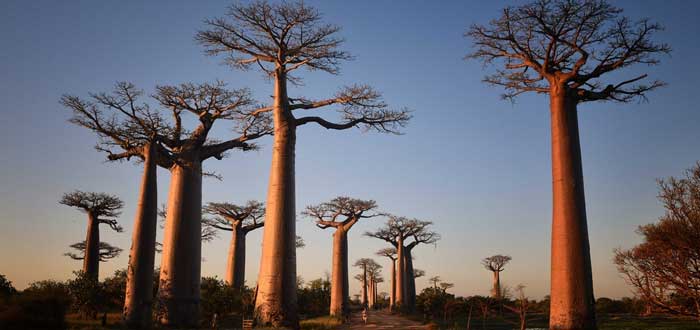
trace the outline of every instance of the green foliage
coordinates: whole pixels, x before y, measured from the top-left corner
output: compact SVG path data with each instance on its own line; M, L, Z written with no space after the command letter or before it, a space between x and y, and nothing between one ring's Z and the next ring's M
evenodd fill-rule
M121 310L125 300L125 296L127 275L126 269L119 269L121 270L116 270L113 276L107 278L103 281L103 285L106 308L112 311Z
M328 315L330 306L330 281L328 277L324 278L319 278L311 281L304 287L300 284L297 292L299 313L307 317L312 317Z
M221 280L215 277L203 277L201 281L201 298L200 303L201 319L204 324L209 324L216 313L217 317L217 323L221 325L232 319L239 320L240 314L244 312L247 307L242 296L250 294L247 289L239 290L226 284ZM230 317L235 313L237 317Z
M455 298L453 294L447 293L444 289L433 287L427 287L416 297L417 307L421 311L428 317L435 319L444 314L445 308L454 302Z
M0 304L0 329L62 329L66 328L65 315L71 301L67 287L62 283L54 281L41 281L30 284L30 286L19 294L14 294L6 304Z
M0 299L3 299L8 298L13 295L17 293L17 291L13 286L11 281L7 280L6 276L1 274L0 274Z
M342 325L342 320L339 318L331 316L321 316L314 318L300 321L300 326L302 330L329 330L336 329Z
M104 285L82 271L73 272L76 277L66 283L71 297L73 301L72 308L84 317L96 318L99 312L107 310L107 300L106 291Z

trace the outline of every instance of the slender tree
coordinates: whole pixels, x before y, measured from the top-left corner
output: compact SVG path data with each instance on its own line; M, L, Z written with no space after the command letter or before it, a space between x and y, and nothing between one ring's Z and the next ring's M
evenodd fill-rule
M226 274L224 279L226 283L238 289L243 288L245 281L245 269L246 237L249 232L264 226L262 219L264 217L265 211L263 204L257 201L249 201L243 206L227 203L209 203L203 207L203 211L215 217L211 218L203 218L203 226L231 232L232 233L228 255Z
M118 256L119 256L122 251L122 249L101 241L99 244L98 260L101 262L105 262ZM69 246L79 252L77 253L69 252L64 254L72 259L77 260L85 260L86 252L86 247L87 245L85 241L75 243Z
M70 122L93 131L101 138L96 148L107 153L108 160L113 161L129 160L133 158L143 162L143 174L134 223L127 275L127 282L124 309L124 322L131 328L147 328L151 323L153 296L153 283L152 278L154 266L157 219L157 166L168 168L172 167L172 162L161 142L172 128L168 126L158 111L154 111L146 104L140 104L139 99L143 92L130 83L119 82L112 93L90 94L90 99L86 100L70 95L64 95L61 100L62 104L74 112Z
M115 218L120 215L120 211L124 204L122 200L115 196L103 193L85 192L77 190L63 195L59 203L68 206L77 208L88 216L87 233L84 245L85 250L82 271L90 278L97 280L99 276L100 248L100 241L99 224L106 224L111 229L117 232L124 231Z
M394 310L395 301L396 297L396 263L397 257L396 248L385 248L380 250L375 253L379 256L385 257L390 259L392 265L391 272L390 285L391 287L389 297L389 307L390 311Z
M321 204L307 207L303 214L316 222L316 226L322 229L334 228L331 285L330 315L340 316L347 315L349 311L348 247L348 241L347 236L350 229L360 220L382 215L376 211L377 205L375 201L355 199L341 196Z
M394 133L408 122L410 116L407 110L393 111L382 100L380 94L368 86L360 85L345 88L329 99L314 101L288 97L287 82L299 83L299 77L290 75L296 70L303 68L337 74L341 62L350 58L349 54L339 48L344 41L337 36L340 27L324 23L319 12L301 2L286 2L273 4L263 1L257 1L249 4L234 4L225 17L207 21L209 29L198 33L197 38L211 55L226 54L226 63L238 68L246 69L253 66L259 69L274 82L274 98L272 106L259 110L272 112L274 119L274 144L267 201L266 227L264 231L263 246L256 304L257 317L261 323L282 326L298 327L295 280L296 276L295 229L295 145L297 128L313 122L327 129L343 130L355 127L381 132ZM295 116L296 113L320 109L332 105L339 105L341 122L332 122L319 116Z
M613 83L603 82L603 76L620 76L612 73L636 64L651 65L659 63L658 55L669 53L669 45L653 42L652 37L662 26L645 19L635 22L621 15L622 10L613 6L604 0L581 1L577 0L539 0L522 6L505 8L500 17L485 25L473 25L466 34L475 42L475 51L467 57L482 60L486 63L497 63L503 68L486 77L485 82L505 88L504 98L511 98L526 92L549 94L551 115L553 196L550 329L596 329L592 279L577 112L578 103L594 101L610 101L627 102L646 97L646 93L663 85L660 81L643 82L648 75L638 75Z
M493 280L492 297L498 300L502 299L501 295L500 274L504 269L505 265L510 262L512 258L506 255L495 255L483 259L482 264L485 268L493 273Z
M375 232L366 232L365 235L383 240L394 246L397 250L397 267L398 273L396 277L397 288L396 301L397 308L411 312L415 309L416 295L412 251L418 244L434 244L440 239L440 235L435 232L429 230L429 226L432 225L432 222L390 215L389 219L384 227Z
M361 294L362 299L361 300L361 304L365 307L367 307L369 303L369 278L368 273L370 265L372 260L368 258L361 258L355 262L354 266L362 269L362 273L355 277L362 283Z

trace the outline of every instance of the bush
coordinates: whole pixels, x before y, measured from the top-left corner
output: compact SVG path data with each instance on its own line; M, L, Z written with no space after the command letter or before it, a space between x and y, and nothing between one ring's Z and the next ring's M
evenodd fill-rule
M83 272L74 272L76 278L68 281L67 286L71 297L73 301L72 307L76 312L80 313L83 317L96 319L98 314L99 313L106 310L106 293L103 284Z
M66 329L65 315L71 301L66 286L62 283L54 281L42 281L30 284L30 286L20 294L14 296L5 308L0 307L0 329Z
M239 320L239 317L231 317L231 314L241 314L242 297L241 292L233 287L226 284L221 280L215 277L204 277L201 281L201 289L200 308L202 324L209 325L215 313L217 316L217 324L222 325Z

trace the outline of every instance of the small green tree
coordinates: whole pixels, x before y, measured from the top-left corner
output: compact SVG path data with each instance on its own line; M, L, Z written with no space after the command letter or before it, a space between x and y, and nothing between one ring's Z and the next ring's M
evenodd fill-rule
M73 303L72 304L73 309L84 317L88 318L96 319L99 312L106 310L106 303L105 290L103 284L97 281L90 275L81 271L75 271L75 278L67 282L68 291Z

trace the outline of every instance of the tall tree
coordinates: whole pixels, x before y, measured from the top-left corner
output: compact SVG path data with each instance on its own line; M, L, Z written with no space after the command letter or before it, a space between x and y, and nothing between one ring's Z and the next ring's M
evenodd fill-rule
M485 268L493 273L493 281L492 296L497 300L502 298L501 295L500 274L504 269L505 265L510 262L512 258L506 255L495 255L483 259L482 264Z
M64 95L61 99L61 103L73 112L71 123L88 129L98 134L100 141L96 148L107 153L108 160L113 161L129 160L133 158L143 162L143 171L133 230L129 261L124 309L124 322L131 328L147 328L151 323L153 296L153 283L152 278L154 266L157 222L157 166L168 168L172 167L172 162L162 144L166 135L172 130L158 112L152 109L146 104L140 104L139 99L144 93L129 82L119 82L112 93L90 94L90 99L86 100L70 95Z
M391 286L389 298L389 307L390 311L393 311L395 303L396 295L396 267L397 253L396 248L385 248L380 250L375 253L379 256L385 257L390 259L392 266L391 271L390 286Z
M124 231L115 218L120 215L120 211L124 204L122 200L115 196L103 193L85 192L78 190L64 194L58 203L68 206L77 208L88 216L87 233L84 245L85 249L82 271L90 278L97 280L99 276L100 248L100 241L99 224L106 224L111 229L117 232Z
M432 283L433 287L437 289L438 288L438 284L442 282L442 280L440 276L434 276L430 278L429 281L430 282Z
M397 289L396 300L396 304L399 309L411 312L415 309L416 295L412 251L418 244L434 244L440 239L440 235L428 229L433 222L390 215L386 225L375 232L366 232L365 235L383 240L394 246L397 250L397 267L398 273L396 277L396 285Z
M334 97L317 101L288 97L287 82L298 83L301 78L291 75L295 70L303 68L337 74L341 62L350 59L349 53L339 49L344 40L336 36L341 28L323 22L319 11L300 2L286 2L271 4L265 1L258 1L248 4L236 4L230 7L226 17L207 21L208 30L198 32L197 38L211 55L226 54L226 63L240 69L246 69L253 66L259 69L274 82L274 98L272 106L260 110L272 112L274 119L274 142L267 201L266 227L264 231L262 256L258 282L258 295L256 301L257 317L261 323L282 326L298 327L298 322L295 281L296 277L295 226L295 145L297 128L313 122L327 129L343 130L355 127L389 133L397 133L398 129L406 124L410 117L407 110L391 111L382 99L380 94L368 86L362 85L347 87L339 91ZM339 105L340 122L333 122L318 116L295 117L295 113L320 109L332 105Z
M212 218L203 218L203 224L207 227L228 231L232 233L228 255L226 274L224 279L227 284L239 289L243 288L245 281L245 269L246 237L249 232L264 226L262 219L264 217L265 211L263 204L257 201L249 201L243 206L227 203L209 203L203 207L205 213L215 216Z
M615 83L604 83L603 76L620 76L612 73L636 64L651 65L659 63L658 55L670 52L669 45L654 42L651 37L662 27L645 19L635 22L621 15L622 10L611 5L606 0L539 0L522 6L505 8L500 17L485 25L473 25L466 34L474 41L475 51L467 56L489 63L496 63L503 68L484 78L487 83L505 87L504 98L511 98L526 92L549 94L551 115L553 196L550 329L596 329L593 291L579 134L577 107L580 103L594 101L610 101L627 102L646 97L646 93L663 85L660 81L642 82L648 75L636 75Z
M372 200L362 200L341 196L324 203L307 207L303 214L316 222L316 226L322 229L334 228L331 283L330 315L343 316L349 314L348 242L347 236L350 229L360 220L382 215L376 211L378 205Z
M194 326L198 324L201 270L202 163L209 158L222 159L227 151L232 149L251 150L257 147L250 141L272 133L269 123L264 113L251 116L253 102L247 89L228 90L221 81L211 84L184 84L177 86L159 86L154 97L164 108L170 109L175 123L172 133L163 143L169 147L169 155L174 165L170 166L171 178L167 209L158 297L162 307L159 313L160 322L169 326ZM238 136L224 141L215 141L208 137L214 123L221 120L231 120ZM193 115L199 124L191 131L183 129L183 114Z
M635 291L637 296L655 309L665 313L694 317L700 321L700 248L700 161L694 167L686 171L684 177L659 180L659 199L666 210L665 214L659 218L658 222L642 226L637 231L643 238L643 242L628 250L616 250L614 261L618 269Z

